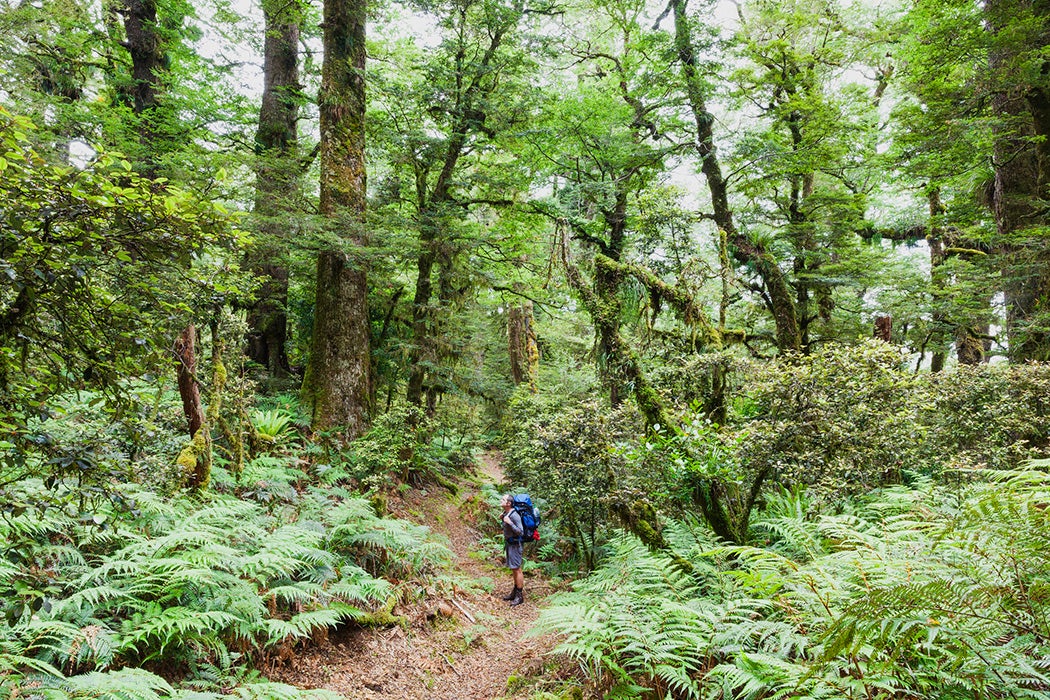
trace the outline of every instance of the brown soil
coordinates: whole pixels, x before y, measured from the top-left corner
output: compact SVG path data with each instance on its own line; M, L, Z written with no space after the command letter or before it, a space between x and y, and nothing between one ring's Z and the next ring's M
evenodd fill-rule
M379 629L357 629L332 634L325 642L300 651L269 674L271 679L304 688L323 688L354 699L389 698L440 700L485 700L527 697L545 677L546 653L555 645L551 638L525 637L551 588L542 578L526 573L525 604L512 608L500 598L513 586L509 573L495 556L482 553L493 549L482 542L499 532L498 507L483 500L478 483L463 481L455 497L439 487L409 493L389 507L393 515L428 524L434 532L446 538L456 557L448 577L433 583L422 596L394 609L409 621L408 626ZM501 486L503 479L498 453L483 454L477 482Z

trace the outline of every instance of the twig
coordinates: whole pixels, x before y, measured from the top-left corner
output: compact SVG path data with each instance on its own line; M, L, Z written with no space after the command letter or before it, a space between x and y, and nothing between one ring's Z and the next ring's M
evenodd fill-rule
M458 671L446 655L442 653L442 657L449 666L457 676L462 677L461 673Z
M451 601L455 607L459 609L463 614L472 624L476 624L476 619L454 598L452 598Z

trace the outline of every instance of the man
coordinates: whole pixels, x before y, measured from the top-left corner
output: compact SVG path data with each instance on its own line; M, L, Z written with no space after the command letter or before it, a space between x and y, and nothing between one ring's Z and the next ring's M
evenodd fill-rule
M522 570L523 556L523 544L522 537L524 530L521 517L513 508L510 494L503 494L501 501L502 512L501 519L505 543L506 566L512 571L514 588L509 594L503 596L503 600L510 601L511 607L523 604L523 574Z

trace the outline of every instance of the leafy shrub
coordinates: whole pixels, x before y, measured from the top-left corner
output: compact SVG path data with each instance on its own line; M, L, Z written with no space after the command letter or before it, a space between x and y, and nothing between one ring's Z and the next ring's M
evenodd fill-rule
M429 474L436 477L435 469L440 463L432 453L432 436L434 427L421 408L414 406L397 406L376 418L368 432L353 442L348 457L353 475L357 480L373 488L382 488L398 477L404 483L408 483L413 474Z
M1050 364L1031 363L1023 365L1003 366L960 366L954 372L931 375L926 378L917 412L918 422L925 427L925 453L930 462L943 466L952 465L985 466L998 469L1014 468L1031 458L1044 455L1050 442Z
M750 415L733 422L732 429L739 431L738 458L743 467L756 473L766 472L780 482L791 484L819 484L831 490L861 490L898 479L902 468L917 466L915 451L922 434L913 409L917 379L901 370L899 350L887 344L871 342L854 347L835 346L815 355L791 358L752 367L749 385L741 391Z
M552 507L544 516L556 518L563 533L571 538L586 567L592 568L596 560L596 548L606 537L605 529L610 517L610 504L618 498L616 484L624 469L624 460L615 448L617 444L637 434L641 429L636 415L631 409L610 413L595 403L586 403L570 408L522 397L516 401L514 427L505 454L507 475L513 482L526 485L528 489Z

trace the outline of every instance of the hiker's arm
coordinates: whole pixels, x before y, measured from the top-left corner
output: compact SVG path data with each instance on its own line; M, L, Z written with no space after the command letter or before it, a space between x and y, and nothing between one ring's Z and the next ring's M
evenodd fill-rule
M523 533L523 527L520 514L513 510L512 510L507 513L505 521L513 532L515 536L521 536Z

